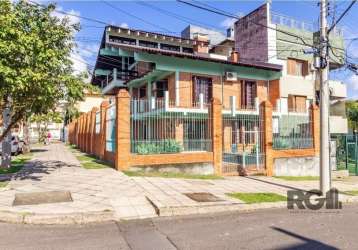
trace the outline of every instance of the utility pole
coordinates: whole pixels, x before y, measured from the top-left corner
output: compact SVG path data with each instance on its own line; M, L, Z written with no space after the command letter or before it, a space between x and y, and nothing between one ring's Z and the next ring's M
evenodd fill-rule
M320 9L320 57L321 61L320 78L320 145L320 190L323 195L330 190L331 184L330 157L330 150L329 113L330 98L329 89L329 66L328 43L328 26L327 22L328 8L328 0L321 0Z

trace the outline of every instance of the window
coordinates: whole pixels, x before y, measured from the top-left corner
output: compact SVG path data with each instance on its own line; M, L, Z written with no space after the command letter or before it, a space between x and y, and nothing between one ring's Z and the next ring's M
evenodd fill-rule
M139 46L147 47L152 48L158 48L158 43L154 42L139 40Z
M140 88L139 89L139 98L145 98L146 96L146 87L145 86Z
M113 36L109 36L109 40L112 42L116 42L118 43L132 45L136 45L136 40L134 39L122 37Z
M305 112L306 110L306 96L289 95L288 98L288 107L289 111L294 112Z
M195 103L199 103L200 101L200 94L203 94L204 103L208 103L211 101L212 97L212 79L207 77L203 77L195 76L193 78L193 102Z
M174 51L178 51L178 52L180 51L180 47L178 46L171 45L167 44L160 44L160 49Z
M287 74L291 75L300 76L305 76L309 74L308 66L308 62L303 60L292 59L288 59L287 62Z
M182 51L185 53L193 53L193 48L183 47L182 46Z
M158 98L163 98L164 96L165 91L169 90L168 89L168 81L166 80L160 80L162 81L158 81L154 84L153 95L154 96Z
M255 107L256 89L256 82L254 81L243 81L242 88L242 103L243 101L244 108L251 108Z

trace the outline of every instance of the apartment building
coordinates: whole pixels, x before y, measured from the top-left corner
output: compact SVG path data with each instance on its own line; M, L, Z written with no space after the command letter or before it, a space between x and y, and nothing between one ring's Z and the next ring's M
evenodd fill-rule
M317 27L310 23L299 21L281 14L276 13L271 10L271 3L266 3L261 6L247 15L243 17L235 23L235 47L239 52L241 58L256 61L274 63L282 66L282 76L278 81L270 85L270 89L275 88L276 97L270 100L277 110L284 112L305 109L310 103L319 102L319 75L312 62L313 58L312 54L307 54L303 52L319 41L319 32ZM344 42L342 33L338 28L330 35L330 42L333 48L333 53L331 53L330 69L336 69L343 66L344 62ZM334 111L330 117L331 123L336 125L330 127L332 134L345 133L349 132L345 112L338 113ZM330 81L331 97L332 105L335 106L347 97L346 85L339 81Z

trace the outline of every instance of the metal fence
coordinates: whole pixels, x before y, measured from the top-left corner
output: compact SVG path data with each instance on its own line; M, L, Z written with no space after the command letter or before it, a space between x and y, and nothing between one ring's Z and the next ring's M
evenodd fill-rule
M131 152L139 154L153 154L176 153L187 151L212 151L212 121L209 110L203 106L200 108L190 108L192 109L175 107L175 104L161 99L132 99L131 104Z
M116 121L116 108L115 104L112 104L107 108L106 113L106 151L113 152L115 151L115 146L116 148L115 141L115 133L116 129L115 128L116 124L115 119Z
M311 148L313 147L312 118L311 112L304 113L292 112L287 112L287 114L279 114L273 115L272 120L273 144L273 149L300 149Z
M354 175L358 175L358 135L356 134L351 134L347 135L336 135L332 136L331 141L335 141L336 151L336 166L337 170L348 170L350 174Z
M263 140L264 136L262 115L254 114L236 114L235 116L229 115L224 115L223 118L223 173L232 173L246 171L249 169L253 169L258 170L263 167L264 161L264 153Z

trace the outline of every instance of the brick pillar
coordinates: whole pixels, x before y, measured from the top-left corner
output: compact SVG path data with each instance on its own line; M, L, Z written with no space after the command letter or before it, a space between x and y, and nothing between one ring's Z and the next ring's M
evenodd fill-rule
M74 143L76 146L77 148L78 146L78 137L79 129L78 131L79 125L79 119L76 119L75 124L74 139Z
M82 114L79 119L79 128L78 143L78 147L81 151L82 150L83 142L83 114Z
M93 107L91 111L90 122L90 137L89 142L90 140L90 146L89 153L95 155L96 151L95 149L95 145L96 141L95 142L96 136L95 130L96 124L96 114L98 110L98 108L97 107Z
M265 101L261 103L261 114L263 119L264 141L265 162L266 174L268 176L272 176L273 174L273 167L274 163L273 160L272 147L273 143L272 134L272 106L270 102L269 101Z
M222 107L221 103L217 98L213 98L211 105L212 127L212 132L213 158L213 162L215 173L215 174L220 175L222 174L222 155L223 151L222 146Z
M104 161L105 153L106 133L106 111L109 105L109 102L107 101L103 101L100 106L100 117L101 121L100 124L100 132L98 146L99 158Z
M83 151L86 152L87 152L87 140L88 142L87 138L88 132L87 134L88 126L88 113L85 113L84 116L84 123L83 138Z
M116 132L115 139L116 137L115 158L115 166L117 170L125 170L129 168L130 164L130 142L131 144L130 137L130 96L127 89L120 89L116 96Z
M86 152L90 154L91 140L90 142L91 132L91 111L90 111L88 112L87 113L86 118L87 122L86 131Z
M313 144L315 155L318 156L320 151L320 118L319 109L317 105L313 104L311 107L311 112L312 118L311 116L312 122L312 130Z

